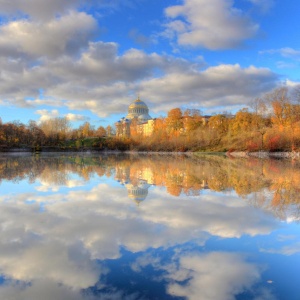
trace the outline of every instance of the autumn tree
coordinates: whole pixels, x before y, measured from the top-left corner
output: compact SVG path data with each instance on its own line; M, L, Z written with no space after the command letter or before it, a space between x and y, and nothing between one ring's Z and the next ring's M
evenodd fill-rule
M247 108L244 108L237 112L235 116L232 120L230 126L230 128L232 133L237 133L243 131L249 131L247 132L253 131L254 127L254 115L250 112L249 112Z
M41 128L44 133L50 140L58 142L58 141L62 141L66 139L70 131L71 126L70 123L69 119L66 117L56 117L58 118L54 118L46 120L40 123L39 127Z
M90 137L94 136L94 132L95 132L94 128L95 127L90 124L90 123L86 121L87 122L83 122L85 123L81 125L78 129L80 138L83 138Z
M12 146L16 146L20 144L20 140L21 136L23 139L24 135L24 132L20 132L23 130L19 130L18 123L19 122L13 121L15 122L10 122L3 124L2 129L3 127L3 133L5 144L5 145L10 147Z
M270 93L268 93L265 97L271 104L273 111L271 119L273 124L278 127L282 131L286 131L286 133L290 135L291 143L291 147L293 151L296 148L295 144L296 132L300 131L299 125L300 117L300 109L299 100L298 96L300 95L298 91L298 87L291 93L287 87L283 87L276 89Z
M272 110L272 115L271 119L273 124L278 126L282 128L287 125L287 122L290 117L292 117L291 112L292 114L291 105L291 100L289 96L288 88L284 87L280 87L282 88L278 88L271 92L266 94L265 98L271 105L273 112Z
M270 112L269 107L270 102L269 104L263 97L259 97L255 98L251 101L250 106L251 107L254 114L266 117L268 116Z
M186 109L183 113L183 125L186 132L189 133L194 130L196 129L203 124L202 120L201 111L197 109Z
M113 134L114 136L115 131L113 127L109 125L106 127L106 132L108 137L112 136Z
M35 147L36 146L42 146L45 141L46 137L44 133L41 128L37 125L36 121L30 120L27 127L28 127L29 135L30 140L28 140L28 145L30 144Z
M175 109L171 109L168 113L166 120L165 120L168 132L178 133L183 127L183 121L182 116L183 118L182 112L180 108L173 108Z
M154 125L154 134L161 136L165 131L166 133L166 124L165 119L166 118L160 117L156 119Z
M107 133L104 127L103 126L99 126L96 131L95 133L97 135L95 136L102 137L106 136Z
M227 133L229 124L229 120L228 119L225 115L221 114L217 114L217 115L211 117L208 122L208 127L216 131L220 134L224 134Z

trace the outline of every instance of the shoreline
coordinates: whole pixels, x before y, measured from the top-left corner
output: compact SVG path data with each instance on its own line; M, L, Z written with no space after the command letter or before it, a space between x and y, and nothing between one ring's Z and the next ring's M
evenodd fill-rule
M151 155L155 155L159 154L164 155L195 155L199 156L204 155L223 155L230 158L250 158L252 157L264 159L273 158L298 159L300 159L300 152L273 152L263 151L251 152L245 151L211 152L196 152L188 151L184 152L174 151L143 151L127 150L123 151L119 150L98 149L92 148L72 149L49 147L47 147L37 150L33 148L25 147L27 148L12 148L0 149L0 154L16 154L14 155L23 154L57 154L62 153L93 154L97 153L102 154L122 154Z
M228 152L227 151L226 156L230 157L241 158L248 158L253 157L266 159L267 158L279 158L296 159L300 159L300 152L276 152L260 151L256 152L238 151L234 151L232 152Z

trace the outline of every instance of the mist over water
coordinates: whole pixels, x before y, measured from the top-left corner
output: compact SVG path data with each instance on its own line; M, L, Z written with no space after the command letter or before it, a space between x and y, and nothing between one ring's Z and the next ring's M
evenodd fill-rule
M263 159L233 159L220 156L151 155L47 154L35 156L29 155L2 155L0 159L0 299L28 300L39 299L85 300L104 299L211 299L215 300L232 299L299 299L300 290L298 272L300 260L299 212L300 208L300 164L296 161Z

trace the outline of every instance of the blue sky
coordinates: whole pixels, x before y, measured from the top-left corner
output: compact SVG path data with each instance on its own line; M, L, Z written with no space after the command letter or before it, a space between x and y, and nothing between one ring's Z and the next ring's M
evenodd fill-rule
M148 104L152 117L166 115L168 110L175 107L200 109L204 113L233 112L248 105L254 99L279 86L292 86L300 83L299 67L300 57L299 33L300 29L300 7L297 0L235 0L109 0L0 0L1 21L0 26L0 93L1 117L4 122L16 120L26 123L31 119L41 121L51 117L68 117L75 125L87 121L96 126L113 124L121 116L126 115L128 106L138 96Z

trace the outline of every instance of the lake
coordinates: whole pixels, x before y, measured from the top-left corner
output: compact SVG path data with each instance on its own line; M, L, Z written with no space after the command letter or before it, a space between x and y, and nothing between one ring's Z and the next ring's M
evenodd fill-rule
M234 159L221 156L145 155L126 154L122 155L77 154L5 155L0 156L0 273L0 300L49 300L140 299L241 300L300 299L300 279L299 275L300 259L300 161L264 159Z

